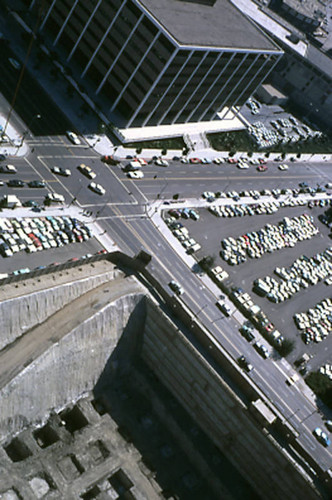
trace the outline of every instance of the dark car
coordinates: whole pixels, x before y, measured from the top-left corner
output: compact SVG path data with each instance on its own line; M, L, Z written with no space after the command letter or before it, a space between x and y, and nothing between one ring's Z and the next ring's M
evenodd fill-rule
M177 210L173 209L170 209L168 212L170 216L177 218L175 219L179 219L181 216L181 212Z
M14 179L7 182L8 187L24 187L25 184L24 181L16 179Z
M28 186L31 188L43 188L45 187L45 183L44 181L34 180L29 182L28 181Z
M249 373L251 371L254 369L251 363L247 361L247 360L244 355L243 355L238 358L238 362L241 367L242 368Z
M37 201L33 200L28 200L22 203L23 207L39 207L39 203Z
M248 321L247 320L240 328L240 333L250 342L254 340L255 340L254 330L254 326Z
M7 157L5 154L0 154L0 161L4 161Z

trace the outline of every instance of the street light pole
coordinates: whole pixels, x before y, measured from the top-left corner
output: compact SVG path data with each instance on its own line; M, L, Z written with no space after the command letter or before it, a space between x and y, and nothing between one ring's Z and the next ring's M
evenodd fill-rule
M194 319L196 319L201 312L209 305L207 304L206 304L202 306L197 313L194 314Z
M28 134L33 123L36 119L40 119L41 117L41 115L40 114L36 114L31 120L29 123L27 128L22 135L21 140L21 141L18 147L22 147L24 140L27 134Z

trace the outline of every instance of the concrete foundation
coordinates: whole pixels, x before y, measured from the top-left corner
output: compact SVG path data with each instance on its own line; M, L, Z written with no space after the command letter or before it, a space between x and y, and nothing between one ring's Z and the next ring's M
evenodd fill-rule
M37 448L58 447L57 443L78 432L83 433L90 420L80 408L65 410L70 405L93 391L97 399L101 398L110 414L117 415L117 406L108 395L108 388L129 373L135 378L134 385L139 378L132 370L133 363L144 362L162 385L168 390L215 445L242 474L261 498L272 499L322 498L309 475L302 470L288 452L273 439L273 434L256 420L249 411L250 401L234 390L229 383L228 375L217 369L197 342L192 342L162 310L142 286L132 277L125 277L117 272L112 278L97 276L90 280L84 275L75 285L64 283L37 292L31 289L24 296L15 298L17 319L11 316L9 307L11 297L2 303L5 333L2 344L8 347L0 352L0 440L4 450L0 454L0 466L4 472L9 471L8 457L22 464L30 464ZM106 498L104 492L111 483L104 470L89 474L77 452L72 456L59 458L62 475L67 474L69 483L77 475L76 493L71 496L69 485L52 474L37 471L36 464L12 484L0 479L0 494L13 488L13 492L30 491L22 498L41 498L53 491L53 495L46 498L78 498L75 494L80 491L80 498ZM37 425L41 429L33 431L34 442L13 437L32 425ZM200 455L193 454L194 466L209 475L212 471ZM182 436L181 430L173 423L169 426L188 452L190 445ZM64 426L69 434L63 433L47 420L55 411L58 416L57 426ZM149 402L167 422L167 412L160 402ZM143 427L152 425L143 410L139 422ZM197 483L183 472L184 484L192 485ZM138 494L132 498L154 498L152 493ZM211 479L210 486L218 491L218 480ZM23 320L28 322L30 330L24 333ZM98 446L94 453L102 455L103 445ZM133 411L144 407L141 398ZM188 498L202 498L201 493L192 494ZM25 310L30 310L27 319L22 317ZM100 488L104 480L108 482L104 489ZM160 433L156 431L156 439L160 439ZM42 305L47 311L39 311ZM226 488L224 498L229 496ZM152 390L148 396L154 398Z

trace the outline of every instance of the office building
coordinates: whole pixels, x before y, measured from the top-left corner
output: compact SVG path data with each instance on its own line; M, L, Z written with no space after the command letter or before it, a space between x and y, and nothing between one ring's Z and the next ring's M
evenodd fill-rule
M51 44L64 50L67 63L75 67L75 78L79 81L88 81L93 87L92 97L103 101L103 111L106 116L118 116L122 127L183 123L212 120L220 110L234 106L240 107L264 80L281 57L282 51L261 31L227 0L140 0L45 0L46 8L40 28L41 33L51 37Z

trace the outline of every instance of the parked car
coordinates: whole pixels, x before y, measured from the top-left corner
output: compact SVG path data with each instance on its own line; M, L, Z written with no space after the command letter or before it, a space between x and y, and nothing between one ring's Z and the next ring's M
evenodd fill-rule
M260 172L262 172L267 171L268 167L266 165L262 164L261 164L257 166L257 170Z
M94 182L92 182L88 185L89 189L90 189L100 195L104 195L106 192L105 188L101 185Z
M182 295L184 292L183 288L181 286L177 281L173 280L169 283L169 286L173 292L174 291L177 295Z
M11 165L7 164L9 165L4 165L0 166L0 173L2 173L15 174L17 171L16 167L13 165Z
M65 176L67 177L71 175L71 170L56 166L53 166L51 169L51 171L55 174Z
M318 441L326 447L330 446L331 442L329 437L326 432L323 431L320 427L316 427L313 432L314 435Z
M117 165L119 162L118 160L114 159L114 157L110 155L105 155L101 157L101 161L102 161L107 164L113 165Z
M254 327L250 321L246 321L240 328L240 333L250 342L254 340L255 340L255 336L253 332L254 332Z
M241 367L242 368L248 373L254 369L253 365L249 362L247 360L244 355L241 355L238 359L238 363Z
M265 359L269 358L270 354L266 346L260 342L258 340L254 345L255 348L261 356Z
M325 424L328 430L331 431L332 431L332 420L328 420L324 422L326 423Z
M16 59L9 57L11 58L8 58L9 63L11 64L14 69L19 70L21 67L21 63L19 63Z
M7 182L8 187L24 187L25 183L24 181L17 179L13 179Z
M65 199L63 195L56 193L52 192L54 193L48 193L45 197L45 202L64 203Z
M34 180L29 182L28 181L28 186L31 188L43 188L45 187L45 183L44 181Z
M189 211L189 215L191 219L196 220L196 221L199 220L200 216L199 215L195 210L191 209Z
M22 203L23 208L24 207L39 207L39 203L37 201L33 200L28 200Z
M169 165L167 160L160 158L159 158L155 160L155 165L164 167L168 167Z
M179 210L173 209L171 209L168 211L169 215L170 215L175 218L178 219L181 217L181 212Z
M79 171L87 177L91 179L93 179L96 177L96 173L88 166L82 163L77 167Z
M230 316L232 312L232 311L229 305L224 302L224 300L219 300L216 302L216 306L226 315L224 316Z

